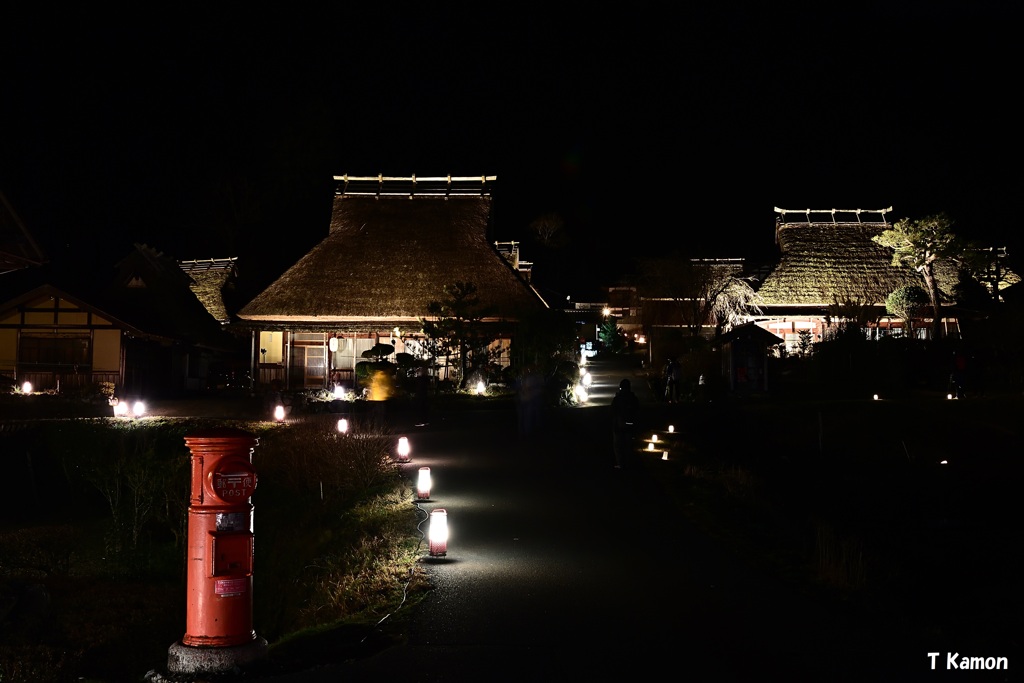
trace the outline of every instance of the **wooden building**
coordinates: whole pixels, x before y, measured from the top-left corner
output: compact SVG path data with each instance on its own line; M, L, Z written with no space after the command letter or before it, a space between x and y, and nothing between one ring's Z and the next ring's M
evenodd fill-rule
M871 240L890 227L890 207L878 210L788 210L776 208L775 235L780 257L757 288L760 315L755 318L758 325L784 339L787 351L794 352L799 348L801 335L809 335L812 342L820 341L840 325L850 321L858 324L872 337L909 333L904 327L904 321L887 313L885 303L889 294L900 287L909 285L924 286L922 277L911 268L892 265L892 250ZM948 313L942 321L947 334L957 334L957 320L951 309L956 275L955 266L937 262L936 274ZM926 335L928 325L922 323L914 333Z
M445 288L457 282L475 284L483 323L495 330L499 355L505 363L516 322L524 314L548 306L529 282L517 253L511 259L506 244L489 239L493 176L459 177L361 177L338 176L328 236L236 313L240 325L250 329L252 364L261 385L277 380L286 388L325 388L335 384L353 386L355 365L378 343L392 344L397 352L424 359L431 355L424 342L422 320L431 319L430 303L445 299Z
M167 396L205 388L206 370L212 362L239 352L240 342L227 333L190 289L195 283L174 259L139 243L109 271L94 264L51 263L5 276L5 287L13 296L0 303L0 375L18 383L30 381L37 390L92 391L107 383L118 396L152 397Z

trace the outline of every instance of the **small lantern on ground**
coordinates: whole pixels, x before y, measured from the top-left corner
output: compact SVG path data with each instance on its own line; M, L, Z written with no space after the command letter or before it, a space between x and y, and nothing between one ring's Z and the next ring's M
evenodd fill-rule
M33 391L33 386L30 381L25 381L22 385L21 389L22 393L26 395L30 395Z
M397 447L398 459L401 462L408 462L410 459L411 447L408 438L403 436L399 438Z
M431 512L428 534L430 556L445 556L448 537L447 517L445 509L436 509Z
M429 467L421 467L418 472L417 487L417 495L419 499L429 499L431 486L431 476Z
M285 410L283 405L277 405L274 410L274 419L279 422L283 422L285 418Z
M344 435L348 433L349 427L348 419L342 418L338 420L337 429L339 433Z
M132 415L137 418L142 417L145 413L145 404L141 401L136 401L132 406Z
M674 425L670 425L672 424L668 425L668 432L670 433L674 433Z

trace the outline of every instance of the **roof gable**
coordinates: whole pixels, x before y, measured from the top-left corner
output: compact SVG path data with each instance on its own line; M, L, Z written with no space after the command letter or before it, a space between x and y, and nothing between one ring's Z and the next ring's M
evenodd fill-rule
M4 194L0 191L0 274L32 266L37 266L46 262L46 257L16 213Z
M386 191L349 193L342 188L335 196L329 235L238 313L241 319L271 321L348 322L415 320L428 317L428 304L444 298L444 287L458 281L476 284L482 308L493 310L499 318L513 318L523 311L546 306L541 298L487 238L491 204L489 192L439 192L415 193Z

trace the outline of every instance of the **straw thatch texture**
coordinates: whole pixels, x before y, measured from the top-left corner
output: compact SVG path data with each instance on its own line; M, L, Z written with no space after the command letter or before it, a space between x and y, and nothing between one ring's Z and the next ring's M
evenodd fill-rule
M444 299L444 287L457 281L475 284L482 304L492 310L495 318L514 319L525 311L544 307L544 302L487 240L490 196L412 196L379 197L336 195L329 235L271 285L238 312L242 320L289 323L348 322L352 323L414 321L428 316L428 303Z
M884 223L853 223L811 222L779 224L778 238L781 254L779 264L765 279L758 291L761 305L826 305L854 301L869 305L883 304L889 293L905 284L923 286L922 278L911 269L891 265L892 249L875 244L871 239L889 226Z
M232 274L236 258L184 261L179 262L181 269L191 277L192 281L190 288L197 298L214 318L223 323L227 322L230 317L227 311L224 299L224 291L228 281Z

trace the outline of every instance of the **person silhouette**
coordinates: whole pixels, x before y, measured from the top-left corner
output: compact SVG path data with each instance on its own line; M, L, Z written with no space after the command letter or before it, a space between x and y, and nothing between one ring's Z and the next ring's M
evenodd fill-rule
M632 391L630 379L621 379L618 390L611 403L614 467L619 469L628 467L631 463L634 437L639 409L639 400L636 394Z

